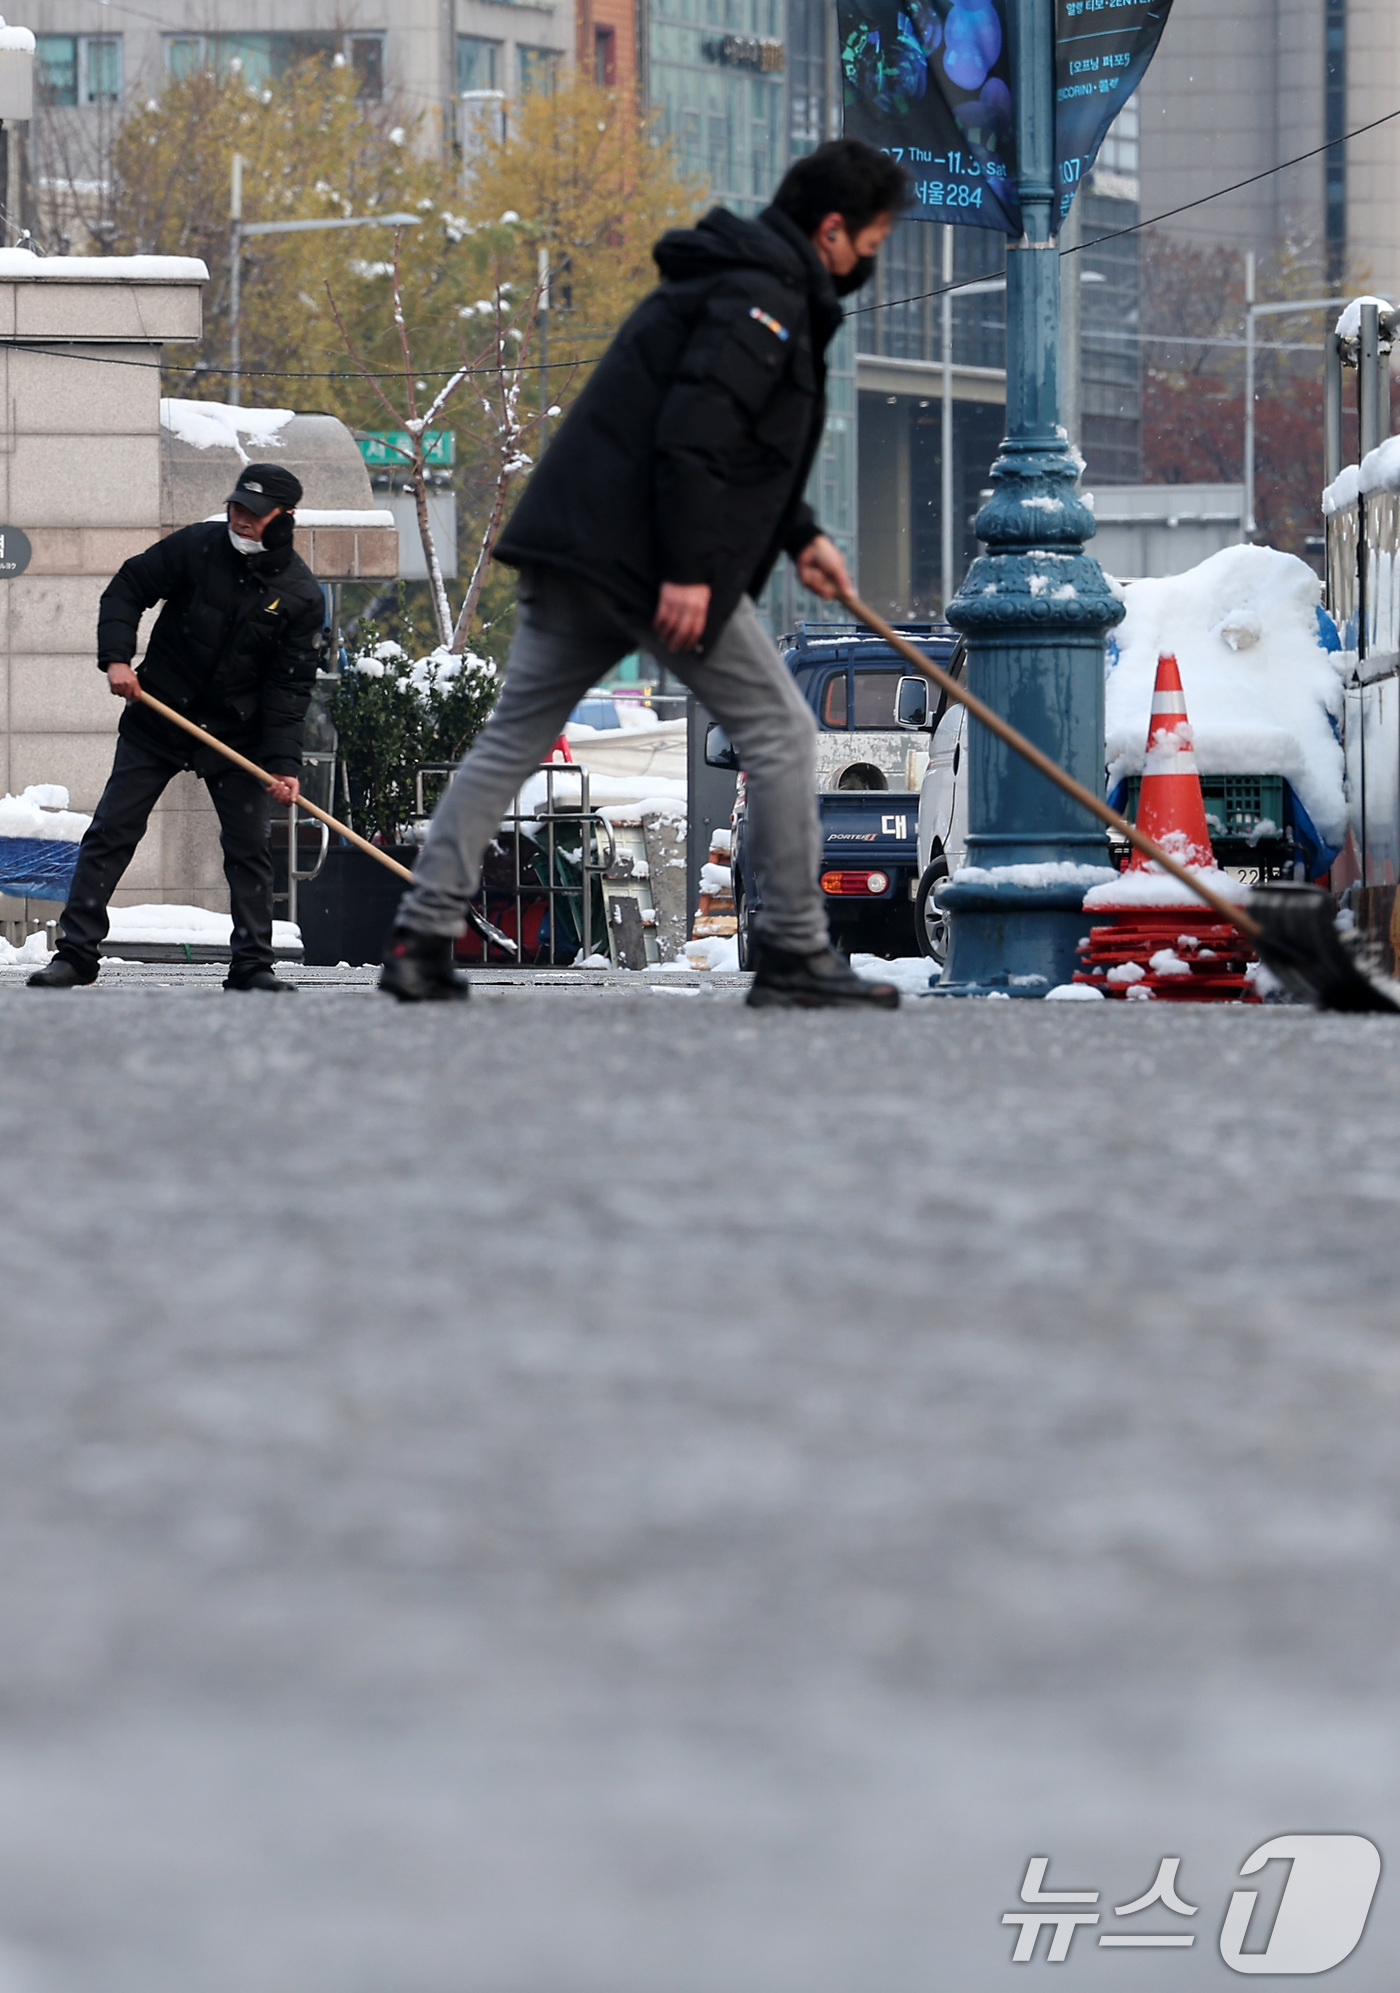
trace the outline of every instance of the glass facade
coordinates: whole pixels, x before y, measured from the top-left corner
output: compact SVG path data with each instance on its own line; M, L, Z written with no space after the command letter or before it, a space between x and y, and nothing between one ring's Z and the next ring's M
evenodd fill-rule
M754 66L765 60L779 60L785 24L780 0L650 0L647 28L648 99L660 113L660 129L672 142L681 172L707 183L711 199L746 214L757 212L765 204L787 160L783 70Z

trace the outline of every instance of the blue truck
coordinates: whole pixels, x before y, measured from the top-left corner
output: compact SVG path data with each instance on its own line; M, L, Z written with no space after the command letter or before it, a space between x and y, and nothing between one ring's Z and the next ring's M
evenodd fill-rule
M834 942L848 952L865 952L890 958L922 952L914 917L921 871L918 842L920 790L929 758L927 682L910 676L895 652L855 624L801 624L778 645L818 724L817 781L823 839L820 876ZM750 856L742 772L733 823L732 863L740 965L751 966L750 923L762 900ZM958 638L947 625L920 622L897 625L941 664L950 663ZM705 754L714 766L739 766L720 728L713 727Z

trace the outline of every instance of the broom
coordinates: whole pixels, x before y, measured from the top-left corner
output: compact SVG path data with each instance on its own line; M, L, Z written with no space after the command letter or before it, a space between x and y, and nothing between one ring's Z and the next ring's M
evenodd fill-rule
M140 702L164 719L215 751L269 788L276 778L209 732L183 716L142 688L139 693ZM295 806L323 823L354 846L406 881L413 882L411 870L312 802L302 796ZM480 933L493 944L511 956L519 957L519 947L474 906L468 906L468 917Z
M1222 920L1228 922L1250 941L1267 967L1292 994L1325 1010L1400 1013L1400 1005L1364 969L1337 931L1332 897L1323 889L1300 883L1280 883L1252 889L1244 907L1226 898L1076 780L851 593L839 598L848 611L913 667L1055 785L1185 886Z

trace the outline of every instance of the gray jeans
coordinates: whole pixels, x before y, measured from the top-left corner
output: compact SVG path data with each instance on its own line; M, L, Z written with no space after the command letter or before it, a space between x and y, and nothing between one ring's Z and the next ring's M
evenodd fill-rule
M744 768L752 860L762 903L754 931L767 943L786 950L812 954L828 945L827 920L818 881L821 845L815 782L815 719L746 596L706 655L670 653L653 632L634 627L606 595L565 572L546 568L523 571L519 581L519 621L498 703L436 808L429 835L397 914L400 925L424 933L455 936L464 926L467 904L480 887L482 856L521 784L551 750L577 701L629 652L644 648L676 674L717 718L736 745Z

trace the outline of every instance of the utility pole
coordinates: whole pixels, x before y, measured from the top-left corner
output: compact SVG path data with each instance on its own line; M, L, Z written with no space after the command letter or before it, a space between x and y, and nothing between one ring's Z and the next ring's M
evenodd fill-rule
M537 315L539 330L539 395L540 417L538 453L542 457L548 442L549 383L548 378L548 330L551 305L550 284L550 260L548 248L542 244L538 248L537 281L539 292Z
M978 515L975 531L989 551L973 563L947 616L967 636L969 686L1086 786L1101 793L1104 777L1104 639L1124 611L1082 543L1094 534L1094 518L1076 491L1077 465L1060 426L1059 363L1060 268L1051 225L1057 198L1054 137L1054 0L1012 0L1013 79L1023 236L1007 257L1007 430L991 476L994 493ZM969 878L953 877L936 896L951 915L949 960L935 992L942 995L1042 996L1075 973L1085 887L1110 876L1103 829L974 721L968 734Z
M241 365L241 281L243 156L235 152L231 164L230 209L230 359L229 402L239 406L241 395L240 369Z

